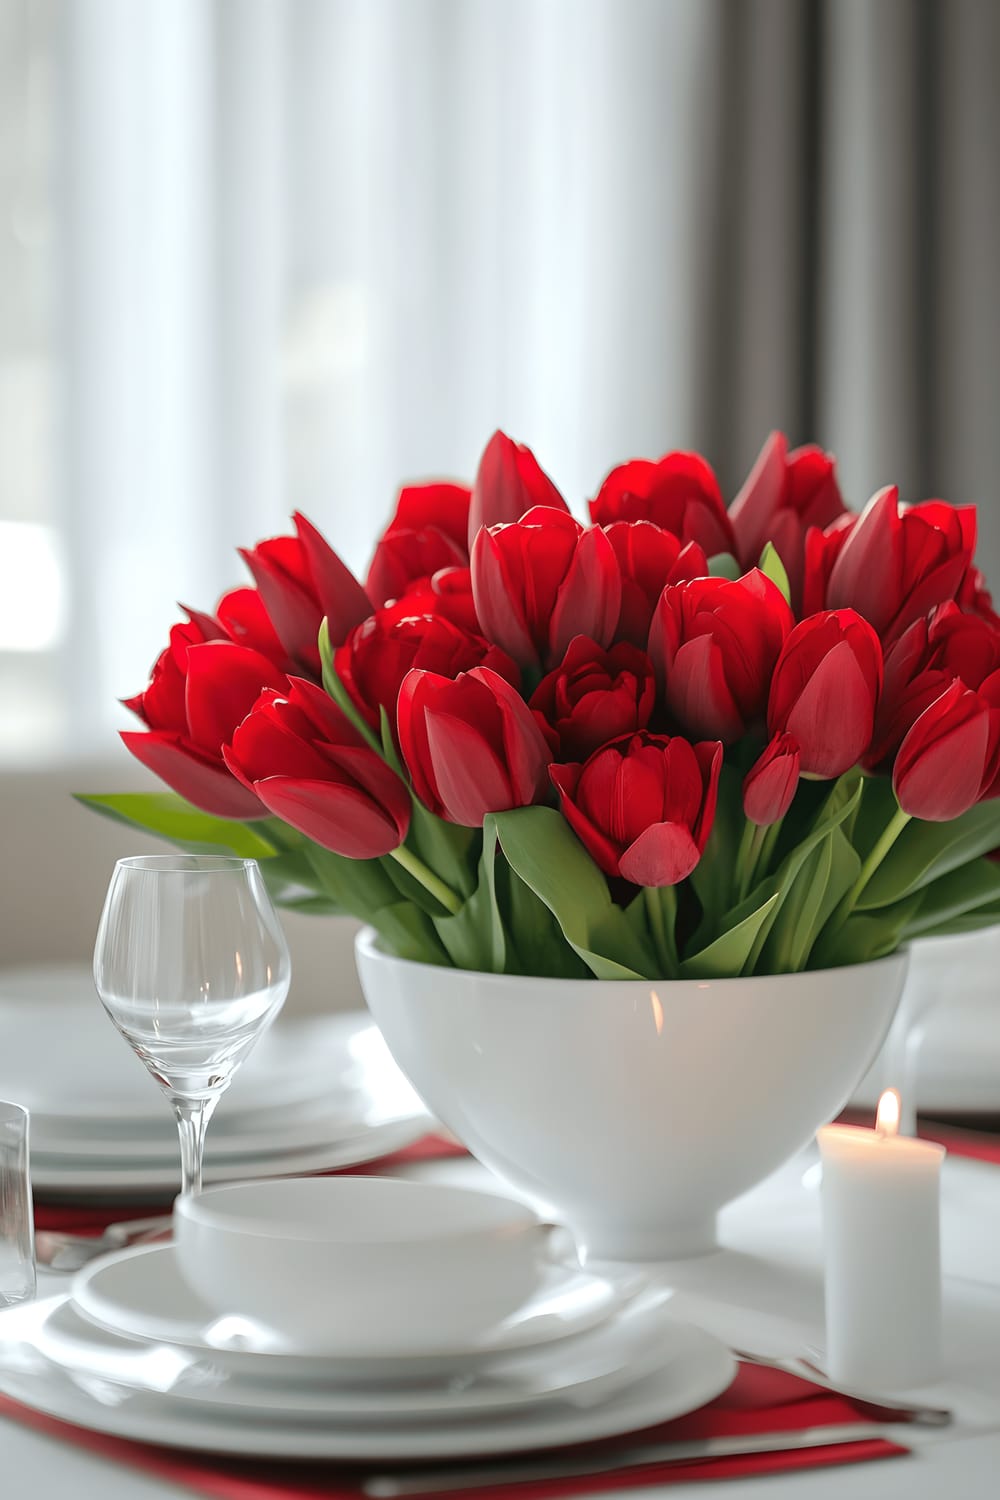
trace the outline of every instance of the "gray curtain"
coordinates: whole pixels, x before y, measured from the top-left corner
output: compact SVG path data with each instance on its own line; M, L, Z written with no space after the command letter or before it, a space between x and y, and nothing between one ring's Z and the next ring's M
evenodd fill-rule
M715 56L706 85L703 150L710 182L700 226L705 281L698 289L709 337L700 353L698 438L717 463L729 492L738 483L768 426L783 424L795 440L814 438L838 452L845 490L856 505L883 482L898 482L907 501L937 496L980 504L981 554L993 579L1000 578L1000 120L1000 6L993 0L715 0Z

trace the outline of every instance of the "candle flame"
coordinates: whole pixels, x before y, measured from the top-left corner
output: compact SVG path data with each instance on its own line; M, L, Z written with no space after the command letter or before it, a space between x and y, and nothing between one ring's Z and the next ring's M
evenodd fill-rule
M651 991L651 1002L652 1012L655 1028L658 1036L662 1033L664 1017L661 1001L655 991Z
M881 1137L894 1136L898 1134L900 1118L900 1095L896 1089L888 1089L882 1093L878 1103L876 1117L876 1133Z

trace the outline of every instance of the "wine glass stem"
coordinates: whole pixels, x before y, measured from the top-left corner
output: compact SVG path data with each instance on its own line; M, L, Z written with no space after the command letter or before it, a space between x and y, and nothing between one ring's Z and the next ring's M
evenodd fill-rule
M181 1194L194 1194L200 1192L202 1187L202 1168L206 1131L214 1102L188 1104L174 1103L180 1144L182 1183Z

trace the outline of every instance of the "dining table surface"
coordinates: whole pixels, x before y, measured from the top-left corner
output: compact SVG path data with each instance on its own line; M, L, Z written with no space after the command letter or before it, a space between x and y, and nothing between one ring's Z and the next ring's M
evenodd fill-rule
M912 1451L891 1461L819 1468L762 1476L643 1486L641 1493L741 1494L750 1500L839 1500L846 1495L877 1500L936 1500L943 1495L969 1500L995 1496L1000 1472L1000 1164L948 1154L942 1176L945 1372L940 1382L919 1393L930 1403L952 1407L956 1420L948 1429L888 1428L890 1435ZM823 1348L821 1224L817 1156L812 1147L722 1212L719 1251L656 1269L672 1285L677 1314L699 1323L735 1348L786 1356ZM7 1497L62 1495L77 1500L176 1500L194 1491L32 1428L9 1416L0 1418L0 1494ZM416 1162L390 1169L407 1177L508 1191L470 1157ZM67 1278L40 1272L39 1295L66 1289ZM616 1492L612 1477L604 1493Z

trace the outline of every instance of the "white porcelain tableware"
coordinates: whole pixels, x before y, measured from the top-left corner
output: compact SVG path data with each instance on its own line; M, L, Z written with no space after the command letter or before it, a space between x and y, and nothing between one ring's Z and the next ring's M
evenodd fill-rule
M427 1115L416 1119L392 1122L300 1150L291 1150L272 1155L227 1156L222 1159L206 1156L203 1180L209 1184L332 1171L372 1163L420 1139L431 1127ZM180 1188L179 1164L150 1165L126 1161L120 1166L99 1162L93 1165L83 1161L47 1158L33 1165L32 1176L36 1191L49 1202L76 1202L93 1197L104 1205L168 1201Z
M417 1422L380 1421L362 1425L352 1420L294 1420L283 1414L225 1414L209 1403L171 1401L170 1396L115 1388L113 1398L106 1380L62 1371L59 1365L29 1348L30 1361L21 1369L10 1334L0 1369L0 1388L17 1400L56 1417L94 1431L196 1451L296 1460L323 1459L365 1462L412 1459L441 1459L524 1451L558 1446L630 1432L682 1415L710 1401L731 1383L736 1363L722 1344L690 1324L674 1324L664 1365L599 1405L577 1408L568 1403L542 1402L514 1413L504 1410L478 1418L471 1414Z
M674 1326L665 1295L648 1293L632 1302L621 1315L586 1342L556 1343L535 1351L534 1356L458 1375L445 1371L435 1378L397 1384L353 1382L296 1382L284 1377L248 1379L226 1368L215 1357L115 1335L85 1319L68 1297L41 1304L31 1338L37 1349L62 1367L134 1390L160 1391L179 1401L213 1405L233 1415L282 1414L295 1420L422 1421L522 1408L543 1401L564 1401L582 1407L596 1404L665 1365L675 1352L672 1340Z
M345 1346L379 1352L467 1342L517 1309L538 1285L545 1251L545 1233L532 1210L510 1198L455 1187L383 1177L294 1179L223 1186L178 1199L174 1207L175 1248L181 1274L198 1296L220 1316L238 1316L262 1327L292 1348L333 1351Z
M444 1347L435 1337L426 1349L370 1355L366 1348L342 1347L337 1356L301 1354L269 1341L237 1319L219 1319L192 1292L180 1275L174 1246L170 1244L124 1250L83 1268L72 1281L73 1304L88 1321L125 1337L178 1347L193 1358L208 1358L227 1371L244 1378L309 1383L351 1382L400 1383L475 1373L486 1367L541 1353L550 1345L579 1340L611 1321L642 1293L645 1283L638 1275L612 1280L557 1262L546 1267L539 1287L514 1314L484 1332L475 1341Z
M398 1064L434 1113L488 1167L573 1231L583 1254L601 1259L656 1260L699 1253L714 1247L717 1210L774 1170L839 1111L880 1046L896 1008L906 972L906 951L867 964L817 972L708 981L567 980L477 973L402 960L382 952L372 929L364 929L356 941L358 969L367 1002Z

